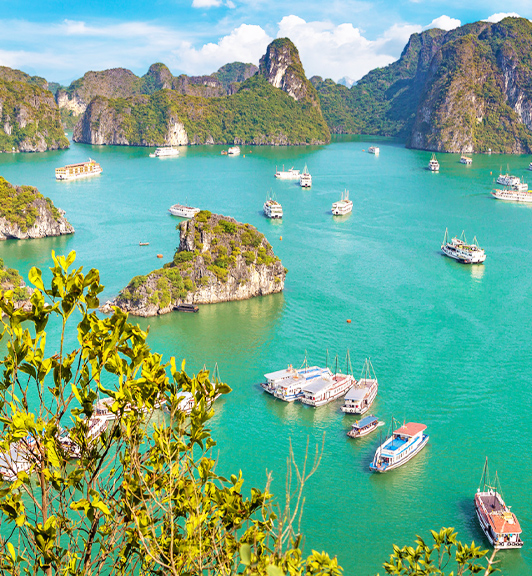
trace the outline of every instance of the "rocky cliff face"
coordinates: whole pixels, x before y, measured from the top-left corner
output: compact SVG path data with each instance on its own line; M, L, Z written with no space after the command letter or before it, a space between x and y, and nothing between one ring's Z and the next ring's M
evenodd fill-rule
M532 23L524 19L508 18L497 24L483 24L469 29L469 33L458 37L450 35L445 43L433 57L427 77L422 102L418 108L412 132L407 143L410 147L449 152L480 152L529 153L532 149L532 92L529 88L532 82L532 67L528 61L526 45L532 42Z
M64 211L56 208L51 200L40 194L36 188L29 186L14 186L0 176L0 240L13 239L31 239L70 234L74 232L72 225L66 220Z
M207 304L242 299L283 291L286 272L264 236L252 226L240 223L233 219L203 211L190 220L180 223L180 244L172 262L146 276L140 276L133 279L112 304L134 315L149 316L168 313L181 303Z
M302 101L309 100L318 104L319 100L316 91L310 82L306 77L300 59L298 51L294 44L287 38L281 38L273 41L268 47L265 55L260 59L259 68L259 74L265 77L270 84L284 91L297 101Z
M46 80L36 77L30 77L22 72L4 67L0 72L0 151L39 152L69 147L69 143L64 133L60 120L60 115L52 94L40 86L42 80L45 85Z
M409 147L448 152L481 152L522 153L532 151L532 66L529 56L529 47L532 41L532 23L522 18L507 18L498 23L478 22L449 31L432 30L412 35L399 60L387 67L372 71L350 89L340 86L329 80L316 80L315 85L319 93L323 112L332 131L386 135L404 137Z
M154 130L151 124L145 125L140 123L133 127L131 121L132 111L141 111L151 107L152 102L148 96L140 96L129 100L128 105L101 97L94 98L74 128L73 138L74 142L83 142L98 145L106 144L121 145L153 146L174 145L185 145L190 144L187 131L175 112L163 102L159 111L164 119Z

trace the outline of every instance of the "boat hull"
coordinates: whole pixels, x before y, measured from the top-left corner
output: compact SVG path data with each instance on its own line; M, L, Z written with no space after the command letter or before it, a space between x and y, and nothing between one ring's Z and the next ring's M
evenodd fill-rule
M87 173L82 173L74 175L67 176L63 175L56 175L56 179L58 180L65 181L69 181L74 180L96 176L100 175L102 172L102 170L98 170L100 171L96 171Z

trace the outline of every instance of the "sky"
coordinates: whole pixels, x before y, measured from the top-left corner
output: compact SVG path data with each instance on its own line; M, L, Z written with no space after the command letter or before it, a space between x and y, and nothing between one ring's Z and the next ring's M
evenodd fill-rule
M277 37L289 37L298 48L307 76L317 75L337 81L343 77L356 81L373 68L386 65L398 59L411 34L436 26L447 30L478 20L498 21L508 14L532 19L532 0L444 0L148 0L71 0L67 2L54 0L0 0L0 64L67 85L88 71L122 67L142 76L153 62L164 62L174 74L202 75L211 73L228 62L240 61L258 63L268 44Z

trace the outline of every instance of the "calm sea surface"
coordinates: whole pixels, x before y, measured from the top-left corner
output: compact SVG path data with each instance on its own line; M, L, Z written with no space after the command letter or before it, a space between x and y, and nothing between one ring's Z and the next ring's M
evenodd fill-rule
M244 148L241 157L220 156L221 146L184 148L179 158L149 159L147 149L74 145L69 150L39 154L0 154L0 174L14 184L32 184L64 210L77 232L70 237L0 243L0 257L26 277L31 266L50 267L52 249L61 255L75 249L79 266L99 268L105 288L103 299L111 298L135 276L162 266L157 253L169 262L179 241L175 218L166 211L173 202L188 203L253 224L266 236L289 271L284 293L245 301L204 306L196 316L176 313L137 322L150 330L149 342L154 350L186 361L189 372L219 364L221 376L234 391L218 404L212 430L219 443L219 471L224 474L242 469L247 486L265 487L267 469L274 474L273 491L283 498L286 464L291 440L298 461L302 463L308 439L313 449L326 435L322 464L307 485L303 524L307 553L316 548L337 556L347 575L365 576L377 573L392 550L392 544L412 544L416 533L430 538L429 530L454 525L462 540L486 543L474 515L473 500L487 455L492 470L498 470L507 504L511 504L523 527L524 549L499 554L501 572L512 576L532 574L531 414L532 410L532 207L503 203L489 197L493 179L508 162L511 173L527 176L528 156L475 156L473 166L460 165L458 155L438 155L442 171L435 175L425 170L430 153L408 150L395 142L343 137L327 147ZM340 412L341 400L319 409L279 402L259 388L263 373L302 363L306 350L309 363L325 364L326 349L343 362L348 348L357 377L366 357L371 357L381 387L372 411L388 426L392 417L425 423L431 438L428 447L406 466L385 475L371 475L368 467L379 441L379 432L358 441L345 436L354 418ZM442 256L439 249L446 226L452 235L465 231L469 240L475 235L487 254L485 266L466 267ZM91 158L101 162L103 175L74 183L54 181L54 167ZM306 162L314 179L311 191L273 178L276 166L303 168ZM271 188L284 207L283 222L271 222L262 216L262 203ZM348 217L332 218L330 208L347 188L355 208ZM381 146L379 158L363 152L372 142ZM55 334L48 341L52 352Z

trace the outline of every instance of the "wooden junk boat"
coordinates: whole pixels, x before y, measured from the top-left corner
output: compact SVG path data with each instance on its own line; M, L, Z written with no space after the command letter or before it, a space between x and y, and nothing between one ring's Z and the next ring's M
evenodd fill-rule
M474 505L481 528L492 546L496 549L502 549L521 548L524 543L519 535L523 532L515 515L505 503L502 497L497 473L492 483L490 482L488 468L488 460L486 457L481 483L474 498Z

